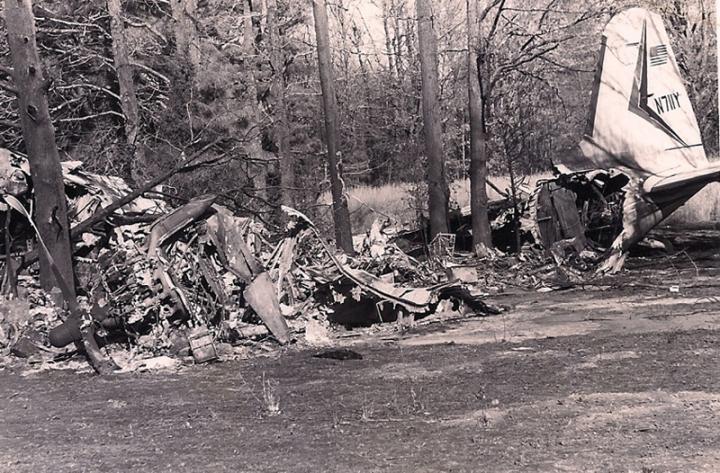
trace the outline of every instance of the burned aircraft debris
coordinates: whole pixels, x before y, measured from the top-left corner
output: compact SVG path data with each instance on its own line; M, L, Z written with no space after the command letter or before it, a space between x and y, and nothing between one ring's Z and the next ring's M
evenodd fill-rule
M363 323L374 319L375 314L385 313L385 321L431 314L442 299L450 299L478 313L495 313L494 309L453 281L412 259L393 245L380 243L366 256L338 257L306 216L289 208L290 221L287 234L275 243L271 243L263 227L250 219L236 216L228 209L216 203L215 195L201 195L174 209L160 199L144 198L120 208L121 219L113 218L81 235L76 250L76 270L79 286L78 317L69 317L62 297L45 298L32 276L22 276L18 285L21 296L34 301L53 315L44 321L1 327L5 349L40 338L33 334L40 333L53 347L43 346L51 352L79 340L81 327L94 326L95 338L107 354L121 346L150 355L191 354L198 363L217 358L216 343L242 343L250 337L272 338L281 345L292 341L307 319L342 315L343 299L373 306ZM85 173L77 162L63 165L74 226L131 191L121 179ZM19 259L33 249L25 245L33 236L17 228L12 233L14 245L7 249ZM28 189L18 195L27 203L32 197Z
M570 262L583 269L594 269L601 273L614 273L622 268L629 249L644 238L655 227L710 182L720 180L720 164L710 162L705 153L698 124L666 30L660 16L641 8L629 8L615 15L604 29L587 127L580 145L581 154L575 162L556 166L556 178L539 181L536 191L520 195L515 203L505 199L505 207L514 209L503 213L492 212L503 205L493 201L489 207L495 247L517 251L525 243L533 243L545 249L560 264ZM468 229L469 213L461 213L459 218L451 222L452 232ZM662 45L662 60L658 60L658 45ZM397 237L408 239L408 233Z
M294 209L284 208L290 219L284 235L268 235L263 226L218 204L216 195L201 195L176 208L148 191L170 173L133 192L122 179L85 172L79 162L62 163L75 248L78 297L41 291L33 272L22 272L35 261L44 243L32 233L32 184L26 159L0 148L0 183L2 231L2 292L7 302L0 307L0 350L31 358L43 353L55 354L73 341L97 358L119 347L156 356L192 356L200 363L220 357L216 343L237 344L252 338L272 339L280 345L291 343L304 328L336 323L350 327L378 322L415 320L447 307L483 314L498 313L482 297L510 285L544 291L566 288L592 274L620 271L630 247L708 183L720 179L720 165L710 164L704 152L698 126L661 17L638 7L618 13L605 28L587 129L580 145L582 161L569 167L556 165L553 178L539 180L535 189L514 189L488 205L495 248L480 256L461 252L472 242L469 208L452 214L450 232L428 241L425 229L399 229L377 220L363 242L361 255L336 255L309 218Z
M705 153L698 124L666 30L660 16L642 8L631 8L616 14L604 28L602 47L597 70L590 113L585 135L580 145L583 156L582 168L614 169L625 175L630 181L625 185L622 209L622 230L611 245L606 259L598 269L602 272L615 272L621 268L630 247L645 237L649 231L687 201L707 184L720 179L720 165L709 162ZM672 105L663 106L657 98L673 96ZM663 45L662 61L658 61L657 45Z

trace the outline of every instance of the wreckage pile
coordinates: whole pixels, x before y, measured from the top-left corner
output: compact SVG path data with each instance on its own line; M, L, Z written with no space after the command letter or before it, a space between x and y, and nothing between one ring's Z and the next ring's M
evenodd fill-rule
M35 239L31 223L32 185L26 159L0 149L0 194L9 205L0 204L0 216L6 223L3 235L3 308L0 314L0 352L26 357L45 353L52 356L80 350L102 352L86 345L86 333L115 360L164 356L192 356L198 363L218 358L218 348L256 344L258 340L282 346L300 338L306 331L324 331L333 327L355 328L395 320L400 328L434 312L453 311L477 314L498 313L481 298L511 288L542 290L563 289L587 278L587 271L602 262L602 246L608 246L621 230L622 182L609 175L561 174L557 179L544 181L517 203L502 202L493 209L493 236L504 235L514 226L513 240L521 245L520 250L507 255L491 249L483 259L457 251L469 214L461 212L451 234L441 234L425 245L422 231L399 231L385 221L377 220L362 241L358 241L359 255L338 254L323 238L309 218L294 209L285 208L287 227L283 235L272 234L260 223L216 203L217 195L201 195L173 209L158 188L127 202L97 224L76 230L102 211L127 200L132 191L122 179L85 172L79 162L62 163L74 237L77 298L71 305L59 290L48 293L41 290L32 264L43 245ZM517 221L513 207L522 211L523 221Z
M120 359L192 355L198 363L218 358L218 347L247 346L260 340L280 346L302 338L303 333L321 330L320 338L329 343L326 330L333 327L367 327L382 322L397 321L400 327L435 312L490 314L498 310L483 302L483 297L515 288L545 291L565 288L587 280L589 272L600 264L607 249L622 229L623 179L610 173L559 173L559 177L541 182L518 202L503 201L491 209L494 238L509 238L519 246L512 255L489 249L483 259L458 251L457 240L467 240L468 212L462 212L451 225L454 233L441 234L427 244L422 230L398 231L388 221L377 220L362 241L357 241L358 255L339 254L327 243L309 218L294 209L283 208L287 216L287 230L282 235L272 234L258 221L237 215L217 202L217 195L201 195L173 209L158 188L130 200L133 192L121 178L98 175L83 171L81 162L62 163L75 245L76 300L69 302L59 290L47 293L41 289L32 264L43 246L32 232L32 186L25 158L0 149L0 216L5 222L2 241L3 304L0 312L0 352L23 357L65 355L77 349L112 355L112 370ZM82 227L105 209L119 208L94 225ZM317 334L306 333L305 339L317 338Z
M33 267L17 278L18 261L28 258L38 246L18 204L0 208L0 218L9 217L9 246L5 245L3 293L5 298L0 315L0 350L22 357L48 358L73 352L82 328L92 327L96 343L120 365L128 352L137 358L192 355L198 363L218 358L218 344L235 345L261 339L284 346L305 330L306 325L358 327L378 322L410 320L433 313L444 299L443 310L450 308L484 314L496 312L456 280L449 279L436 261L419 262L402 252L379 230L367 236L360 256L337 255L306 216L292 209L286 209L288 223L285 235L270 235L260 223L237 215L215 202L215 195L203 195L173 209L160 198L142 197L122 207L117 213L78 238L75 259L77 302L83 316L79 327L69 322L68 307L59 291L47 293L40 289ZM122 179L88 173L76 162L63 164L72 227L131 192ZM8 202L20 202L24 208L31 207L32 193L25 161L13 153L0 153L3 192Z

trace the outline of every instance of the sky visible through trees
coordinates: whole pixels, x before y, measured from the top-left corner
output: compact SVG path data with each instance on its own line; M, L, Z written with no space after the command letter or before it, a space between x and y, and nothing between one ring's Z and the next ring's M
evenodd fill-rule
M212 143L208 157L222 158L222 165L205 168L190 176L174 176L169 183L178 196L187 197L210 191L219 193L221 202L240 212L280 225L279 203L290 203L321 219L332 217L317 200L331 188L312 3L281 0L236 1L230 0L112 0L54 2L37 0L33 2L39 54L51 80L48 98L60 159L82 160L89 170L122 176L137 186L179 165L185 157ZM479 32L476 48L484 105L488 173L506 176L511 169L520 176L549 169L552 162L573 162L585 125L602 29L611 16L632 2L662 14L692 98L709 155L718 155L716 11L714 2L703 0L670 1L510 0L477 1ZM337 105L337 156L343 187L411 183L419 212L427 205L425 181L428 166L422 115L420 54L415 3L410 0L334 0L327 3L331 61ZM468 103L466 0L431 0L430 4L437 45L439 120L444 168L448 182L467 177L470 169L470 125ZM0 139L6 148L26 152L14 96L7 88L0 90ZM10 54L5 33L0 40L2 65L10 67Z

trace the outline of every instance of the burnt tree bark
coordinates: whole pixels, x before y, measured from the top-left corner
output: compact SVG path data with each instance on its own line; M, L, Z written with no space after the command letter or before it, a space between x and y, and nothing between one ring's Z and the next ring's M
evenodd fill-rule
M492 245L491 232L488 215L488 199L486 186L487 174L487 155L486 148L487 138L485 126L484 103L478 67L479 27L477 11L477 2L470 0L466 0L468 37L467 67L470 131L470 197L473 240L473 248L478 256L482 256Z
M327 12L325 0L312 0L318 55L318 61L325 120L326 140L333 207L335 234L337 246L347 253L352 254L353 250L352 237L348 205L338 160L337 139L337 107L330 51Z
M50 86L50 79L45 77L37 50L34 18L31 0L5 0L6 25L13 66L12 78L17 89L18 109L34 187L35 205L35 218L40 234L55 262L58 269L74 296L74 278L65 193L61 166L53 128L48 108L47 91ZM40 279L42 287L47 290L53 287L62 287L57 280L46 254L40 253Z
M124 128L127 144L133 152L133 161L131 165L132 176L136 183L144 182L144 175L142 171L145 161L144 149L139 141L140 123L139 107L134 83L133 68L129 57L122 12L122 0L107 0L107 7L110 18L114 67L116 71L121 101L121 107L124 117Z
M448 229L448 213L449 191L445 176L441 129L440 124L441 117L439 108L438 91L438 58L436 34L434 28L430 0L416 0L416 6L422 85L422 108L425 146L428 163L427 179L428 185L430 232L430 239L434 238L439 233L446 233Z
M288 125L284 55L281 42L282 38L279 28L277 6L276 0L267 0L267 19L268 43L271 67L273 72L272 87L274 91L275 100L274 109L274 135L277 152L281 191L281 204L291 207L295 207L295 189L296 185L294 163L289 148L290 133Z

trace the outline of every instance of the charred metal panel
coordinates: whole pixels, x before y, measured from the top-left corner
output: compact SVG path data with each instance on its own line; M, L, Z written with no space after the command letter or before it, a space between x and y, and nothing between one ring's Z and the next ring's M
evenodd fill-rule
M576 194L568 189L559 186L554 182L546 182L541 184L536 195L536 222L541 244L546 248L551 248L554 243L561 240L574 239L577 252L581 251L585 244L585 228L580 219L578 208L576 202Z

